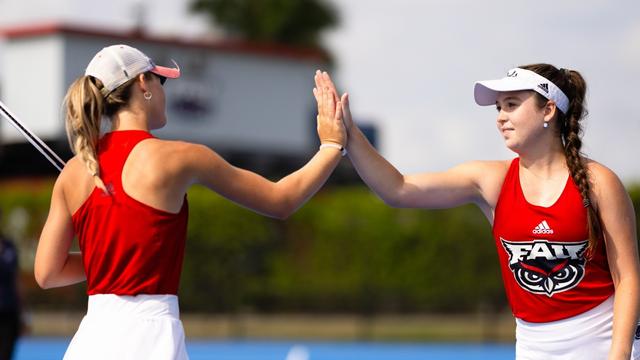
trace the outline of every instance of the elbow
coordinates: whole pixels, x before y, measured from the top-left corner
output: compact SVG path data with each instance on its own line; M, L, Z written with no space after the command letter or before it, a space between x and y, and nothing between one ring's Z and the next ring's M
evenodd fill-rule
M378 197L388 206L395 208L403 208L410 207L410 194L402 184L404 184L404 179L403 182L396 185L382 188L379 188L375 191Z
M264 210L265 215L277 219L281 220L285 220L291 216L297 209L300 205L299 201L290 194L284 192L274 191L271 197L267 203L268 205Z
M289 218L295 211L295 207L288 205L290 204L283 204L285 205L281 206L272 213L272 216L277 219L281 220L285 220Z
M395 208L401 208L403 207L401 203L398 199L392 198L382 198L383 202L388 206Z
M36 267L34 271L35 279L38 285L43 289L48 289L52 288L50 277L45 271L41 270Z
M55 274L53 270L43 264L39 263L37 258L34 265L34 273L35 279L40 288L45 289L49 289L55 287L54 283L55 281Z
M403 208L407 207L407 206L403 200L402 196L399 195L401 194L388 194L384 195L380 194L379 196L384 203L388 206L395 208Z
M283 214L278 214L274 216L276 219L281 220L287 220L291 215L291 213L281 213Z
M283 196L278 199L270 210L269 215L274 218L281 220L285 220L291 216L301 204L297 204L295 200L290 198L286 196Z

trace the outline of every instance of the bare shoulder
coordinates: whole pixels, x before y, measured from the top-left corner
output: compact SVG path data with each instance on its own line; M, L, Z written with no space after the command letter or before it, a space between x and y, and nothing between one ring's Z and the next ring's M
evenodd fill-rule
M604 201L620 199L622 197L629 197L623 184L615 172L599 162L589 159L587 159L587 165L591 187L592 199L596 201L596 206L602 205Z
M619 181L618 176L610 169L604 165L592 159L586 159L586 162L589 173L592 177L592 181L594 181L594 185L597 185L595 180L604 181Z
M620 255L625 254L636 254L636 218L633 204L628 192L619 178L612 170L601 164L592 160L587 160L587 165L590 177L591 188L590 197L594 207L598 212L605 234L605 239L609 245L613 242L617 243L615 249L622 245L624 247L629 246L629 248L624 250L613 250L612 256L617 257L616 253ZM616 269L619 262L614 261Z
M141 145L143 146L138 146L139 151L143 152L145 156L151 156L167 160L174 159L178 159L192 154L201 152L204 149L208 149L206 146L190 142L175 140L166 140L155 138L145 140Z
M222 159L214 150L205 145L183 141L165 140L157 140L151 145L155 147L154 151L156 155L165 166L173 165L175 170L191 172L198 169L206 164L217 163Z
M73 157L66 162L65 166L60 174L61 177L66 176L71 176L75 174L84 167L84 164L82 160L80 155L74 155Z
M89 195L95 186L93 179L80 155L76 155L67 161L65 166L59 176L54 187L54 198L61 194L65 202L66 206L69 210L71 215L79 208Z
M503 183L509 168L512 160L491 160L487 161L473 161L460 165L467 168L472 177L474 182L477 187L482 199L478 204L485 214L489 214L495 207L499 198Z
M76 155L66 162L65 166L59 176L57 181L65 190L70 187L72 188L76 186L81 183L87 182L91 182L92 180L85 163L84 162L80 155Z
M602 216L606 218L605 214L621 214L618 212L628 208L633 211L629 194L618 176L612 170L596 161L587 158L587 168L589 172L589 181L591 185L591 201L595 207L599 211Z
M478 160L464 163L459 165L454 169L463 172L467 175L472 177L477 184L482 187L491 186L501 186L511 163L511 160Z
M499 175L506 172L510 165L512 160L478 160L474 161L470 161L462 164L459 166L463 166L478 172L484 173L487 175Z
M221 159L215 152L206 146L200 144L183 141L156 139L158 138L155 138L146 140L136 147L132 153L133 161L129 164L132 167L149 174L156 174L160 177L165 178L168 176L179 177L181 183L188 183L192 177L196 176L199 169L206 164L216 163L216 159Z

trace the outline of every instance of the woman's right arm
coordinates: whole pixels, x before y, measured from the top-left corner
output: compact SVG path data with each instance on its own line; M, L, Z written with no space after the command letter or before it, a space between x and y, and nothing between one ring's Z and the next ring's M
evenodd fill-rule
M414 175L403 175L398 170L376 151L353 121L351 117L348 94L344 94L341 99L343 107L343 117L348 135L348 156L363 181L388 205L396 207L425 208L447 208L469 203L476 203L487 215L495 203L501 183L500 179L505 175L501 170L506 168L503 161L475 161L462 164L443 172L425 173ZM335 87L329 76L322 78L322 85L331 88L336 95Z
M189 161L192 165L192 184L201 184L240 205L267 216L283 219L287 218L320 189L342 157L338 150L329 148L318 151L305 166L276 182L267 179L253 172L233 166L208 147L201 145L192 145L188 155Z
M332 147L327 147L317 151L308 163L298 170L276 182L271 181L253 172L232 166L212 150L205 146L192 144L187 144L182 158L188 168L187 172L190 176L190 183L202 184L234 202L265 215L278 218L286 218L294 212L314 194L318 191L328 178L341 159L341 153L339 149ZM318 103L317 131L321 143L331 143L343 147L346 143L346 131L342 122L341 105L326 88L314 89L314 94Z

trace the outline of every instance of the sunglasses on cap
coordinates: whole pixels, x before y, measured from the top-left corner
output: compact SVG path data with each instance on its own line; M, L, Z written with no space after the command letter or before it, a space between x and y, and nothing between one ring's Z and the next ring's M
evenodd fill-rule
M167 77L161 75L155 74L154 75L158 77L161 84L162 85L164 85L167 80Z

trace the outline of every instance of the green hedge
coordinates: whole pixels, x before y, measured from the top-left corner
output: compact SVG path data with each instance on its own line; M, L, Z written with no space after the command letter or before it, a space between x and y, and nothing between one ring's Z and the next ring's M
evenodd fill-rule
M489 223L473 205L447 210L395 209L387 206L363 186L335 186L325 188L288 220L282 221L264 217L242 208L203 188L196 187L189 191L190 214L188 238L180 290L181 306L184 311L228 312L251 311L269 312L290 311L379 313L384 312L448 311L452 312L497 309L507 306ZM83 285L45 291L38 288L33 279L32 268L37 239L48 210L52 181L29 184L4 184L0 190L0 208L4 210L3 229L19 241L27 302L34 308L81 308L87 303ZM631 186L629 190L636 209L640 209L640 186Z

